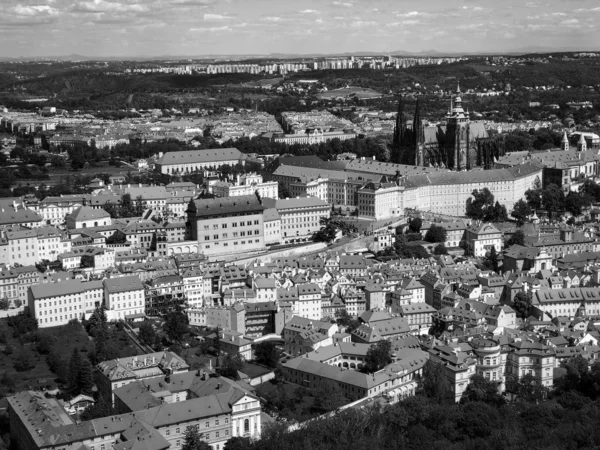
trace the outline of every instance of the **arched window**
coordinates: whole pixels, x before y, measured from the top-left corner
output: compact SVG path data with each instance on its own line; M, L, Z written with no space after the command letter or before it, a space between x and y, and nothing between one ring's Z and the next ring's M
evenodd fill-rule
M97 227L98 226L98 222L96 220L94 223L94 227Z
M244 432L246 433L250 431L249 420L250 419L245 419L244 422Z

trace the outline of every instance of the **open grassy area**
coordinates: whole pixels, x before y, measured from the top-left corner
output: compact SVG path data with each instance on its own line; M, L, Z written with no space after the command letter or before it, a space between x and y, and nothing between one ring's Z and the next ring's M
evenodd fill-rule
M11 380L9 386L1 385L2 394L8 391L17 392L25 389L52 386L56 386L56 375L51 372L46 361L46 355L40 352L40 342L48 342L51 348L57 351L63 361L67 364L73 349L77 348L82 354L87 356L88 352L93 351L93 343L83 328L80 324L72 324L59 327L38 330L20 338L14 336L14 329L9 326L7 319L1 319L0 324L0 346L2 350L0 357L0 375L4 376L6 372L6 377ZM32 369L18 373L14 366L15 359L24 352L30 354L32 360L35 365ZM11 354L6 354L6 346L12 350Z
M109 328L109 338L108 345L114 348L119 358L137 355L142 354L142 351L132 341L127 335L124 330L110 323Z

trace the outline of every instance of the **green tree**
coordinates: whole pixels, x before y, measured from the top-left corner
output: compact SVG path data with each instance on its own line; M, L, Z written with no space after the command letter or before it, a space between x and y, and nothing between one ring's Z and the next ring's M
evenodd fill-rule
M498 392L499 385L498 382L487 380L480 374L474 374L471 378L467 387L461 398L461 403L474 402L479 402L492 403L497 405L501 405L505 403L504 399Z
M317 384L315 391L315 397L314 408L320 411L329 412L334 410L347 403L347 401L338 383L330 380L323 380Z
M563 191L559 187L554 184L551 184L542 191L542 205L548 213L550 217L554 217L555 213L561 212L564 208L565 202L565 196Z
M97 362L113 359L114 353L114 349L111 348L109 344L109 334L108 323L105 310L102 305L98 305L90 317L87 326L88 332L94 339L95 357Z
M492 269L496 272L498 271L498 255L496 251L495 246L492 246L489 253L487 257L488 262Z
M507 211L505 206L496 201L495 205L488 215L484 219L485 221L494 222L503 222L508 220L508 216Z
M146 208L146 203L141 195L137 197L136 198L134 208L134 216L136 217L140 217L143 215L144 211Z
M520 229L517 229L513 235L506 241L506 246L509 247L513 245L519 245L524 246L525 244L525 236L524 232Z
M376 372L392 362L391 352L391 342L385 339L383 339L373 344L372 344L367 352L365 363L364 371L368 373L372 373Z
M420 231L422 227L422 219L419 217L415 217L410 220L409 225L409 230L413 233L420 233Z
M212 447L204 441L203 441L200 433L195 426L188 426L185 432L184 442L181 450L212 450Z
M148 346L153 346L155 342L156 338L156 333L152 324L152 322L148 321L144 321L140 326L138 335L141 342Z
M524 292L518 292L515 296L513 302L513 306L512 306L516 313L517 317L522 319L526 319L530 316L532 305L531 300L528 295Z
M246 450L251 448L251 442L250 438L246 437L235 436L229 439L224 445L223 450Z
M441 404L454 402L454 394L450 383L446 375L444 366L440 363L428 360L423 367L423 374L419 382L419 391L436 403Z
M93 368L90 361L86 358L81 359L81 364L78 376L78 388L80 393L91 396L94 384L93 377Z
M527 203L532 211L542 208L542 193L541 189L528 189L525 193Z
M532 214L531 208L527 202L521 199L516 202L512 211L511 216L516 219L518 226L522 226L530 215Z
M29 350L25 348L20 348L13 360L13 365L15 369L19 372L23 372L28 371L34 368L36 364L33 356Z
M254 357L257 362L271 368L275 368L278 364L281 357L281 352L278 347L274 342L270 341L263 341L255 345L254 352Z
M574 191L570 191L568 195L566 196L564 205L566 210L572 214L572 216L576 217L581 215L584 204L580 195Z
M467 199L466 216L476 220L485 220L491 216L493 216L494 202L494 197L488 188L484 188L480 191L476 189L472 192L472 198Z
M430 228L427 231L425 235L424 240L432 243L445 242L447 238L447 232L443 227L432 224Z
M79 351L77 348L74 348L71 357L69 364L67 386L69 393L73 396L80 394L80 388L79 381L82 364Z
M189 322L187 317L184 313L178 312L171 312L167 317L163 328L169 338L173 341L180 341L189 331Z
M217 370L219 374L224 377L229 378L233 380L238 380L239 378L238 371L241 371L243 368L243 362L238 355L234 355L226 354L227 355L223 358L219 367Z
M434 248L434 255L448 255L448 250L443 242Z
M10 301L6 298L0 298L0 310L7 310L9 309Z

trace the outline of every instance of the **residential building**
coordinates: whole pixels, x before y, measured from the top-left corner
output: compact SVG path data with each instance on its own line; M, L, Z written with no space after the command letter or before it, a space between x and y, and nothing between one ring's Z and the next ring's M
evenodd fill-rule
M190 234L192 239L197 241L201 252L208 256L217 256L227 254L237 254L265 250L263 214L265 209L256 195L234 197L209 199L198 199L191 202L187 214L191 229Z
M178 174L193 173L197 171L202 171L206 169L217 169L224 165L234 166L238 164L244 165L247 158L245 154L234 148L220 148L218 149L183 151L169 152L162 154L160 152L159 157L155 162L155 170L160 173L167 174Z
M145 295L144 286L138 276L130 276L126 277L111 278L103 280L104 288L104 304L106 311L108 321L117 320L142 320L145 316Z
M300 198L280 199L276 200L268 199L264 199L263 204L270 208L274 207L279 213L281 220L281 235L282 243L286 244L300 242L311 241L313 234L321 229L321 219L329 218L331 213L331 208L328 203L315 197L302 197Z
M76 229L111 225L112 221L110 214L102 209L95 209L89 206L81 206L65 217L66 226L70 229Z
M466 227L465 239L468 253L476 257L485 257L493 247L498 254L502 251L503 245L503 233L490 223L474 223Z
M52 283L35 284L29 287L28 294L28 302L29 314L36 319L40 328L51 327L65 325L71 320L75 319L80 320L84 317L88 317L96 306L101 305L104 297L104 287L102 281L95 281L83 282L79 280L68 280Z

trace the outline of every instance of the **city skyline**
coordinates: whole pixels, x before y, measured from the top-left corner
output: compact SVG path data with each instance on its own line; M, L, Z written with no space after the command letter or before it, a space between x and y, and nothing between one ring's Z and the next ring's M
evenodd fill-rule
M93 57L231 55L258 54L329 54L371 52L393 52L488 53L512 52L524 50L594 50L593 46L600 36L596 23L600 17L600 8L593 0L579 0L566 3L555 0L521 2L510 0L499 5L491 1L466 1L452 5L437 0L403 2L350 0L278 2L268 0L121 0L117 1L99 0L80 1L66 0L7 0L0 21L0 36L5 44L0 57L42 57L77 54Z

